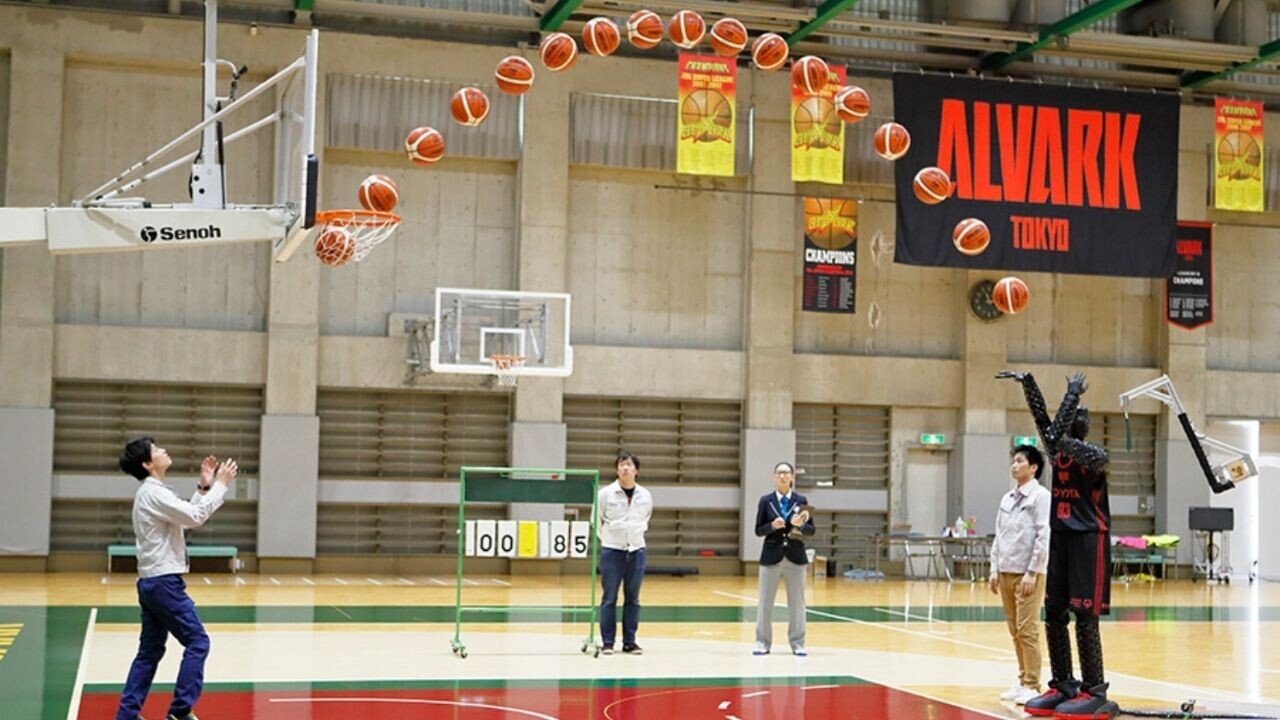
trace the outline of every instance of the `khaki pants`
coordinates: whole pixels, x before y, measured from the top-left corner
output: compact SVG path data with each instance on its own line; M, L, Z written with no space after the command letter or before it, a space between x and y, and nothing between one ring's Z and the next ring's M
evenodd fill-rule
M999 578L999 588L1008 628L1013 641L1018 662L1020 686L1040 690L1040 676L1042 663L1040 645L1040 615L1045 593L1045 574L1038 574L1035 586L1030 594L1024 597L1018 595L1016 591L1023 575L1014 573L1000 573Z

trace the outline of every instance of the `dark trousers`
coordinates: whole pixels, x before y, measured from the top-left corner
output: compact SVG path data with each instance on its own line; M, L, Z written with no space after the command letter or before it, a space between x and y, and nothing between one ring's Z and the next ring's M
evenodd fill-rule
M186 592L186 584L180 575L166 575L139 579L137 584L142 626L138 653L131 666L115 720L136 720L150 690L157 667L165 653L167 637L171 634L186 648L178 675L169 714L181 718L190 714L202 691L205 660L210 648L209 638L195 611L194 604Z
M601 638L603 646L613 646L616 634L616 609L620 583L624 588L623 645L635 644L640 612L639 595L645 570L646 550L641 549L630 552L608 548L601 548L600 560L603 595L600 610Z

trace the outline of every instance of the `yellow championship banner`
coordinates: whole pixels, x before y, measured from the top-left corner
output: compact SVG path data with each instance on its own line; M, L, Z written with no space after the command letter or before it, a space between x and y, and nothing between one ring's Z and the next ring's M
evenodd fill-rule
M845 128L835 109L834 96L844 84L847 70L841 66L831 66L829 70L827 83L817 95L810 95L793 84L791 91L791 114L792 180L796 182L811 181L833 184L843 184L844 147Z
M1263 139L1263 108L1260 102L1240 101L1217 98L1215 102L1214 176L1215 186L1215 207L1219 209L1257 212L1264 211Z
M681 53L679 59L677 138L677 173L732 177L735 167L735 98L736 64L732 59Z

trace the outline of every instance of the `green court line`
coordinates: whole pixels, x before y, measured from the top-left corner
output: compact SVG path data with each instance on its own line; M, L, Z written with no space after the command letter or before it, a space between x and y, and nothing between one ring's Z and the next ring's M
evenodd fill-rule
M814 684L856 686L873 684L868 681L851 676L789 676L783 677L656 678L543 679L513 679L417 680L395 681L390 680L360 681L272 682L205 683L205 692L294 692L364 690L503 689L578 688L717 687L746 687ZM120 693L123 684L85 684L85 693ZM173 684L154 683L152 693L172 691Z
M79 663L90 608L68 607L2 607L0 611L0 623L23 623L23 628L0 665L0 706L4 720L65 720Z
M297 623L334 624L368 623L381 624L416 623L453 623L454 608L449 606L200 606L196 609L203 621L210 624ZM1005 622L1002 608L995 606L957 606L925 608L893 606L809 606L812 611L870 623L983 622ZM1148 606L1116 608L1103 620L1111 622L1227 622L1257 619L1266 622L1280 622L1280 607L1247 608L1241 607ZM756 608L741 606L645 606L642 611L642 621L676 623L755 622ZM572 623L582 621L578 615L563 612L559 606L548 606L536 613L537 606L521 606L520 612L488 612L469 615L471 621L504 624ZM135 624L139 622L139 609L128 606L99 608L98 624ZM808 620L812 623L843 621L816 613ZM783 618L786 610L781 604L773 610L775 619ZM4 622L5 608L0 608L0 622Z

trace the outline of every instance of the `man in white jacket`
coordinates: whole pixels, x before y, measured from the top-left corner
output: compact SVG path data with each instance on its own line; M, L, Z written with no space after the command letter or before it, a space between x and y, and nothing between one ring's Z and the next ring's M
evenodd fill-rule
M158 665L165 652L168 635L172 634L185 648L166 720L198 720L192 711L202 691L205 660L210 648L209 640L181 576L190 570L183 530L202 526L220 506L239 469L232 459L218 464L213 456L206 457L201 465L199 485L190 502L181 499L165 481L165 475L172 463L167 451L147 436L129 442L119 458L120 469L140 481L133 505L132 520L137 545L138 591L142 627L139 649L130 669L115 720L136 720L149 692Z
M601 547L600 561L603 595L600 610L601 637L604 655L613 654L616 634L616 610L619 586L623 585L624 595L622 652L639 655L643 649L635 642L640 612L639 596L645 570L646 554L644 534L654 509L650 492L636 482L641 461L632 452L620 451L615 461L617 480L598 492L598 533Z

